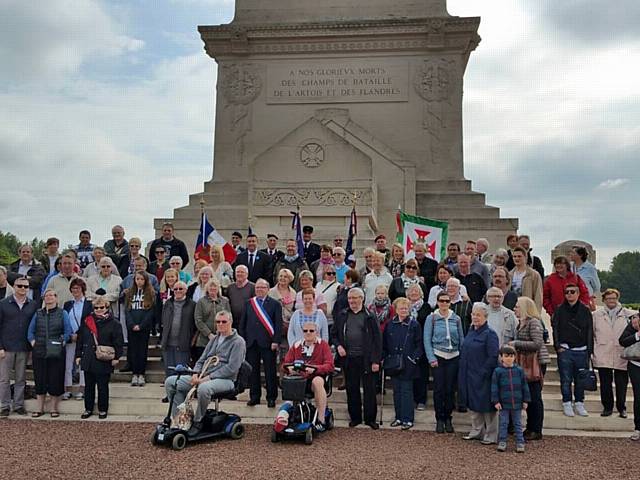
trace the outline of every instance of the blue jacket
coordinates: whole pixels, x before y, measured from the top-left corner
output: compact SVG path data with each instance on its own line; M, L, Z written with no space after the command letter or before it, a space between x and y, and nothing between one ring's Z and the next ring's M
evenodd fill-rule
M477 329L471 326L463 344L460 357L458 383L458 398L459 404L475 412L489 413L495 411L491 398L491 380L493 371L497 365L499 346L497 334L486 323Z
M393 378L408 380L418 377L419 371L417 364L419 359L423 357L422 336L421 328L417 321L408 319L402 323L397 316L386 326L383 335L383 358L400 353L404 354L404 370Z
M436 310L426 318L424 329L424 347L428 361L433 362L437 360L434 350L438 350L449 353L459 351L464 341L464 336L462 323L460 317L452 312L447 321ZM448 322L450 339L447 339L447 326L446 322Z
M493 404L500 403L503 409L512 410L521 410L523 406L523 402L529 403L531 400L530 393L523 369L516 365L511 367L497 366L492 374L491 389L491 401Z

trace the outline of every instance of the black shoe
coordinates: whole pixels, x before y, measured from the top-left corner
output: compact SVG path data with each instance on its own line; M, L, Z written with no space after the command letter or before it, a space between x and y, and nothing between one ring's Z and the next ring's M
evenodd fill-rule
M101 419L106 419L108 415L107 416L107 412L99 412L98 418Z
M15 413L22 416L26 415L27 413L26 409L24 407L20 407L16 409L14 409L14 413Z
M452 420L450 418L446 420L445 421L445 426L444 424L445 432L448 433L454 433L454 428L452 424Z
M612 409L603 409L602 413L599 415L602 417L606 417L611 416L613 412Z
M342 385L337 388L338 391L342 391L346 390L346 385Z
M378 423L374 421L375 422L366 422L366 425L370 427L370 428L374 430L378 430L379 429L379 425Z
M4 409L0 410L0 417L8 417L10 414L10 409L8 408L2 408Z
M361 424L363 422L359 421L358 422L354 421L350 421L348 425L349 425L350 428L353 428Z
M161 402L164 403L169 403L169 401L168 396L167 398L166 396L162 398Z
M619 411L619 417L624 419L628 418L628 417L626 409L624 409Z
M537 432L533 432L529 431L524 436L525 440L530 441L534 441L541 440L542 438L542 434Z
M131 365L127 362L123 367L118 370L121 372L131 372L132 370Z
M202 423L200 422L194 422L191 427L188 431L187 433L189 437L193 437L198 435L202 430Z
M248 406L255 406L260 404L260 401L258 400L250 400L245 404Z
M441 434L445 432L445 425L443 421L441 420L437 420L436 430L436 434L437 433Z
M466 407L460 406L457 409L457 411L460 413L464 413L468 412L468 409Z
M92 416L94 412L86 411L82 414L81 415L81 419L86 419Z
M267 400L267 407L270 408L275 408L276 405L274 400Z

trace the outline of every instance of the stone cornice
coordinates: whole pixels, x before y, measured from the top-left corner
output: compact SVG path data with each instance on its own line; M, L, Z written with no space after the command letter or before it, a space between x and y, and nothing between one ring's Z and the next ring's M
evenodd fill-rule
M368 52L398 50L448 50L466 53L474 50L480 40L477 31L480 21L480 17L437 17L420 19L400 19L314 23L248 25L244 24L230 24L214 26L199 26L198 29L205 44L205 50L212 58L230 56L294 53L331 52Z

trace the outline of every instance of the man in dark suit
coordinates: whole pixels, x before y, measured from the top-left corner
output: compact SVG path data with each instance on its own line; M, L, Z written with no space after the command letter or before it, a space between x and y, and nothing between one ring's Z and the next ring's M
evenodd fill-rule
M267 404L268 408L274 408L278 392L277 385L277 352L282 336L282 308L280 303L268 296L269 284L265 279L259 279L255 285L256 296L247 301L244 314L240 323L240 333L246 343L246 360L252 365L252 371L250 379L250 399L246 405L253 406L259 404L261 395L260 366L261 360L264 366L267 396Z
M312 236L314 229L311 225L305 225L303 228L303 234L304 250L303 254L306 264L310 265L314 262L319 259L321 255L320 246L312 241Z
M233 265L234 270L239 265L245 265L248 269L249 272L248 277L249 281L254 283L260 278L269 279L272 271L272 260L269 255L259 252L257 248L258 244L258 237L254 234L248 234L246 241L247 249L238 255Z
M277 248L278 236L272 233L268 233L266 242L267 247L258 251L266 254L270 256L271 262L268 279L272 287L276 284L273 279L273 270L277 262L284 258L285 253Z

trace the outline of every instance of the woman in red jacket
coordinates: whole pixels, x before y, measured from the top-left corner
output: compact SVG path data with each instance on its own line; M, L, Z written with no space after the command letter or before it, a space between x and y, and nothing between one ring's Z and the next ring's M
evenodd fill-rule
M302 372L303 376L308 379L308 387L313 392L317 411L317 423L316 428L319 432L324 430L324 422L327 404L327 395L325 389L325 377L334 371L334 365L333 356L328 343L317 336L317 325L313 322L305 322L302 327L304 339L293 344L287 353L284 360L284 364L290 364L297 360L303 360L305 364L316 368L308 368ZM294 367L289 367L290 372Z

